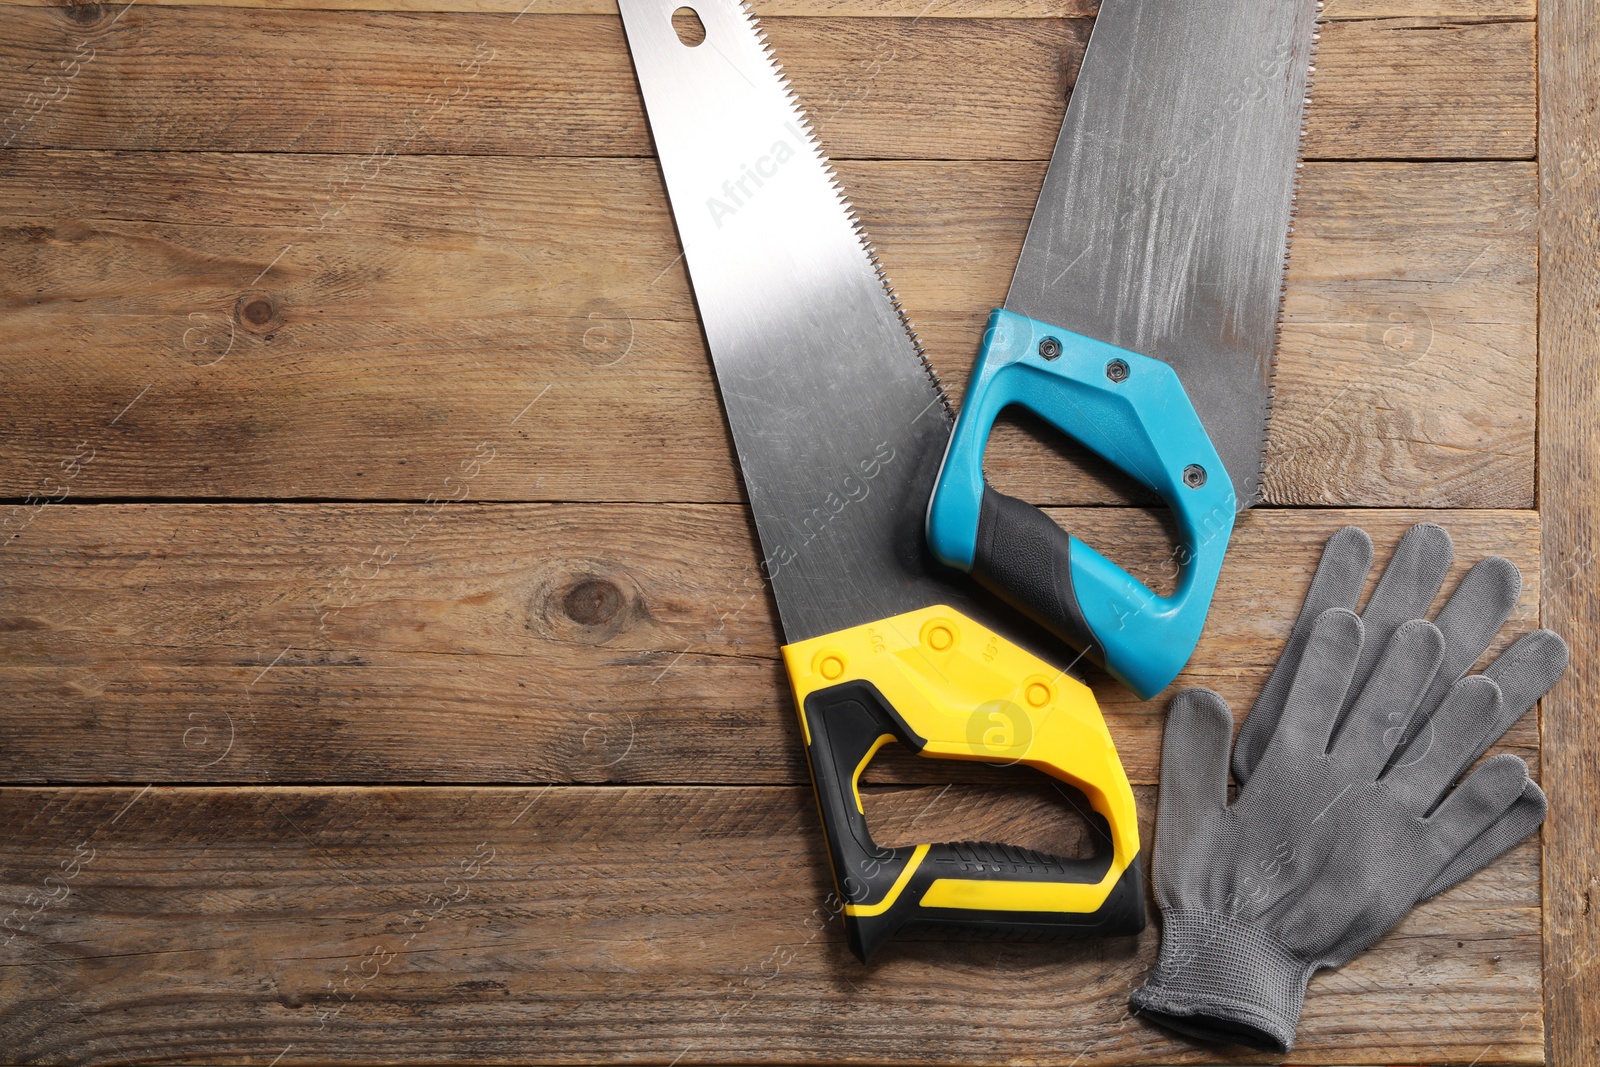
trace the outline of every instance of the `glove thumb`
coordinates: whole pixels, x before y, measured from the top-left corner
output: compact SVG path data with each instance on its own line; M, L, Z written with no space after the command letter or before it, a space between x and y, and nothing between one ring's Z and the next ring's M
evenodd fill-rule
M1215 692L1202 688L1189 688L1177 694L1170 703L1164 737L1157 828L1157 854L1176 855L1169 849L1186 839L1203 819L1227 806L1228 767L1233 731L1233 716L1227 703ZM1176 838L1171 843L1162 843L1166 837Z

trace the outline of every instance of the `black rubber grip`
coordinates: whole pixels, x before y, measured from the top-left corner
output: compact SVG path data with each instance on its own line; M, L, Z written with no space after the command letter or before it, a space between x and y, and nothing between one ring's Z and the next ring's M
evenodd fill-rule
M919 902L935 880L943 878L992 881L1099 883L1114 861L1108 825L1097 813L1090 812L1103 844L1090 859L1069 859L1002 844L968 842L932 845L889 908L876 916L843 915L851 951L864 962L895 932L905 926L929 926L1003 940L1053 940L1067 937L1133 935L1144 928L1145 916L1142 881L1136 856L1099 909L1092 913L1003 911L922 907ZM874 843L856 801L855 774L879 738L887 733L917 752L926 745L870 682L851 681L811 693L803 709L811 739L807 751L838 891L843 903L861 905L884 900L914 855L917 846L887 848Z
M972 576L996 595L1064 639L1100 667L1104 665L1104 650L1080 611L1071 576L1071 536L1031 503L995 491L985 484L980 510Z

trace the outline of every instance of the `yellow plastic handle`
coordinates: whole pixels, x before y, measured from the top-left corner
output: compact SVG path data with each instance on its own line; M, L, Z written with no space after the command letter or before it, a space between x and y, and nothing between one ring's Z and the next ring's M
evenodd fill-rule
M848 920L882 915L908 887L916 895L915 907L933 912L1084 914L1100 910L1138 856L1138 834L1133 794L1094 696L1085 685L949 606L937 605L786 646L783 650L830 839L830 849ZM1106 822L1111 839L1110 863L1097 880L1088 882L1042 877L1019 861L1017 877L997 876L993 862L966 864L983 876L959 877L961 864L946 861L940 871L917 870L933 860L927 846L874 852L876 856L902 855L881 873L875 861L872 886L837 868L848 861L848 836L869 851L876 848L865 833L857 783L872 755L898 733L924 756L1032 766L1079 789ZM835 727L826 742L840 751L818 752L811 725L826 707L876 707ZM847 784L854 803L834 804L820 794L826 777L839 790ZM884 729L861 725L881 715Z

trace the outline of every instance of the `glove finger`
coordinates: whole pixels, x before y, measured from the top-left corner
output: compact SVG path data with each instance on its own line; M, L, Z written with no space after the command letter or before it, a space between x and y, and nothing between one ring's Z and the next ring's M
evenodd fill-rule
M1530 780L1525 785L1522 793L1512 805L1481 834L1472 840L1433 880L1419 899L1425 900L1445 891L1493 862L1539 828L1546 816L1547 800L1539 786Z
M1568 647L1560 636L1549 630L1536 630L1521 637L1495 660L1480 677L1498 687L1501 699L1493 722L1485 724L1481 733L1464 749L1459 763L1448 775L1451 780L1486 751L1551 688L1565 671L1569 657ZM1428 721L1444 712L1444 700L1439 703L1437 710L1429 711L1429 694L1422 704L1401 745L1395 749L1386 772L1402 764L1414 763L1437 742Z
M1201 821L1227 806L1228 753L1233 731L1232 712L1222 697L1206 688L1183 689L1171 701L1164 733L1157 829L1157 850L1164 856L1190 838L1193 829Z
M1324 753L1362 651L1363 631L1361 620L1348 609L1333 608L1319 616L1312 630L1281 717L1261 761L1264 766L1275 759L1290 760L1319 757Z
M1383 777L1384 783L1420 814L1429 814L1457 778L1506 727L1502 724L1504 703L1500 687L1481 674L1460 680L1403 750L1398 750Z
M1445 638L1434 625L1423 619L1412 619L1397 630L1349 714L1335 729L1332 751L1371 767L1374 777L1383 769L1428 689L1443 658Z
M1481 657L1512 612L1519 597L1522 585L1520 571L1512 562L1502 557L1488 557L1476 564L1459 583L1433 621L1445 638L1444 658L1429 694L1419 705L1426 714L1438 707L1448 691Z
M1435 523L1421 523L1410 528L1402 537L1361 615L1366 641L1354 678L1352 693L1360 692L1396 629L1406 621L1426 617L1453 560L1453 545L1449 534Z
M1431 835L1447 855L1458 855L1503 816L1523 794L1530 782L1526 765L1519 757L1502 753L1489 759L1446 796L1426 822Z
M1558 682L1568 666L1570 652L1566 642L1552 630L1540 629L1524 635L1494 661L1484 673L1485 677L1495 682L1500 688L1504 700L1503 724L1493 736L1485 739L1473 757L1480 755Z
M1329 538L1288 641L1279 660L1241 729L1233 757L1234 776L1241 785L1246 781L1268 746L1282 713L1307 641L1316 620L1323 612L1332 608L1356 609L1373 560L1373 546L1369 536L1358 527L1346 526L1337 531Z

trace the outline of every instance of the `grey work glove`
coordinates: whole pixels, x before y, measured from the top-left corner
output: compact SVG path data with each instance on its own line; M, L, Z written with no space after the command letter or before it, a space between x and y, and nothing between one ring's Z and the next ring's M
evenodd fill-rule
M1540 825L1546 801L1517 756L1493 756L1452 790L1459 776L1556 682L1567 663L1566 644L1543 629L1520 638L1482 674L1464 677L1508 617L1520 590L1520 573L1506 559L1487 558L1470 571L1432 622L1424 619L1454 555L1443 529L1426 523L1407 532L1361 616L1354 614L1372 559L1372 543L1361 530L1346 527L1331 538L1283 655L1241 731L1231 761L1241 789L1231 805L1227 789L1232 717L1226 702L1208 689L1179 692L1169 708L1153 864L1164 933L1156 969L1130 1000L1134 1012L1188 1036L1283 1052L1291 1048L1309 977L1319 968L1341 966L1392 927L1414 904L1448 888L1488 864Z

